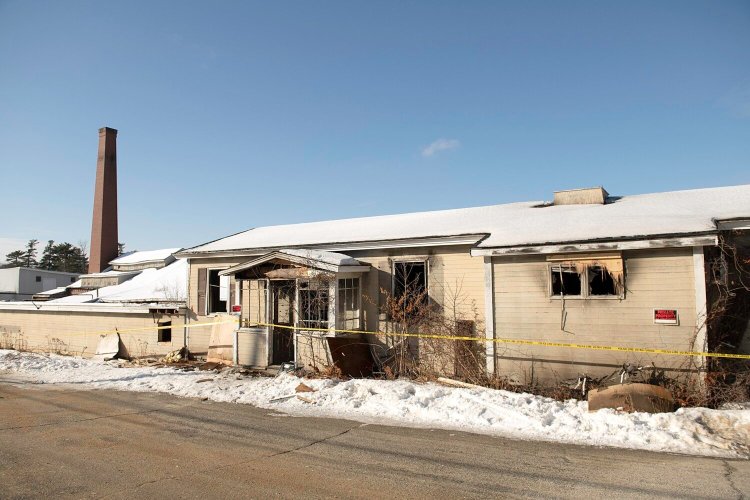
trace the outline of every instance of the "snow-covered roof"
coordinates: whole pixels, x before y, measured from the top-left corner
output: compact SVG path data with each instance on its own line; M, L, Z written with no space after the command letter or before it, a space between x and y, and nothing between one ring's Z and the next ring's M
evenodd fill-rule
M317 261L336 266L358 266L362 264L359 261L347 255L340 253L319 250L299 249L281 249L279 252L290 255L313 261Z
M80 279L72 283L66 287L64 287L68 289L73 288L81 288L83 283L83 280Z
M228 251L312 246L466 235L480 235L476 241L486 236L478 246L487 248L618 239L652 238L657 236L699 234L716 231L715 220L732 219L750 217L750 185L734 186L616 197L610 197L606 204L568 205L553 206L541 201L535 201L480 207L273 226L259 227L194 247L181 253L185 255Z
M52 289L40 292L34 294L34 296L50 296L58 294L65 293L67 289L67 287L58 287Z
M304 267L336 272L361 272L369 269L369 264L363 264L350 256L338 253L319 250L301 249L283 249L270 252L264 255L242 263L219 272L219 276L233 275L239 272L277 259L291 262Z
M113 270L110 268L108 268L104 271L80 275L81 278L99 278L118 277L126 275L138 274L141 270L131 271L125 271Z
M118 285L103 287L85 294L72 295L48 301L47 304L68 304L73 303L96 302L112 303L117 302L140 303L175 302L181 302L186 300L187 292L187 260L179 259L167 266L159 269L150 268L143 270L135 277Z
M165 249L162 249L146 251L135 251L126 253L109 262L112 265L139 264L158 261L162 261L167 259L172 255L182 249L180 248L169 248Z

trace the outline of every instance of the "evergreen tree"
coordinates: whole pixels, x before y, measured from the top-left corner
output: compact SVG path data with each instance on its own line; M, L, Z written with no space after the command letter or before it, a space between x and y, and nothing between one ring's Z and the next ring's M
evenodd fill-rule
M35 239L31 239L27 244L26 249L24 253L23 260L23 265L28 268L37 267L38 264L36 258L37 252L36 247L39 241Z
M53 258L53 254L54 240L49 240L43 251L41 259L39 263L39 268L47 270L54 270Z
M88 265L88 260L84 252L81 248L65 242L53 246L51 250L53 270L64 272L86 273Z
M25 252L21 250L17 250L6 254L6 267L18 267L23 265L24 261Z

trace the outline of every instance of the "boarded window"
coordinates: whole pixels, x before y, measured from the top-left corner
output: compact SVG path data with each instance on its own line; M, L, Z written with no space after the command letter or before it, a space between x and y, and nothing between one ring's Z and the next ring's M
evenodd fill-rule
M455 340L454 371L455 376L462 379L474 380L483 374L484 368L484 347L483 343L472 340ZM456 334L460 337L477 337L474 321L458 320L456 323Z
M172 336L171 321L166 321L162 322L157 322L158 328L158 342L171 342Z

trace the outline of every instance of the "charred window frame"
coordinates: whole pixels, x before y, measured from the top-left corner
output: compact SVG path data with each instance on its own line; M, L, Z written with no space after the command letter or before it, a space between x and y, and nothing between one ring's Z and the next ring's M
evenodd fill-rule
M586 265L587 276L587 295L591 297L618 297L621 295L618 284L615 277L609 271L606 266L596 265Z
M399 301L407 295L406 300L417 300L425 305L429 303L429 288L428 284L429 268L427 259L422 260L395 260L392 264L392 295L395 300Z
M562 259L553 257L548 258L548 276L549 295L553 298L614 299L624 299L625 284L624 269L622 257L618 255L610 255L605 257L586 256L578 259L572 258Z
M550 289L552 296L578 297L582 296L583 284L583 276L579 269L574 265L561 263L559 264L553 264L549 266L550 272Z

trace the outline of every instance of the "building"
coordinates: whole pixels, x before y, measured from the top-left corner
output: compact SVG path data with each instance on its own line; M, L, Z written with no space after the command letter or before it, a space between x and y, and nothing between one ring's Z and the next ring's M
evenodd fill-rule
M308 366L333 362L329 338L357 336L339 331L392 332L392 320L384 309L389 296L399 298L408 286L427 293L430 304L462 324L462 331L480 338L483 370L520 383L546 383L561 379L608 374L625 363L652 364L671 370L685 369L684 357L522 344L531 341L676 350L703 351L710 346L706 313L713 281L709 271L721 257L720 246L725 236L750 230L750 185L627 196L611 196L602 188L556 192L552 202L537 201L463 209L254 228L176 253L189 264L188 306L197 322L238 309L242 317L237 346L239 362L260 367L291 361ZM390 350L401 339L366 333L367 342ZM191 335L191 352L208 350L208 335ZM414 355L427 355L420 342L409 340ZM702 369L703 359L688 369Z
M93 355L103 332L122 331L120 335L123 351L131 357L162 355L183 347L187 341L187 331L181 327L189 321L189 312L185 306L187 283L187 261L174 259L173 255L178 249L165 249L153 251L135 252L113 259L105 272L86 275L65 287L51 291L47 300L40 302L0 302L0 347L51 351L87 356Z
M27 349L90 356L95 353L100 339L104 334L119 332L122 352L131 357L162 355L183 347L188 343L188 329L181 327L190 320L185 304L187 281L187 262L173 257L178 248L133 252L118 256L116 129L104 127L99 130L99 139L90 247L89 272L80 276L67 274L62 281L44 283L45 277L37 277L36 281L45 285L27 292L34 295L34 302L0 302L0 348ZM43 271L22 270L22 279L30 271L42 275Z
M35 268L17 267L0 269L0 300L5 301L9 301L30 300L36 294L60 287L64 287L69 285L77 280L79 275L76 273L70 273L44 270Z
M706 358L601 349L606 347L680 351L749 351L748 308L736 308L725 298L731 295L736 304L750 304L749 278L736 265L750 249L750 185L627 196L611 196L601 188L557 192L554 200L255 228L187 249L137 252L111 260L104 270L85 275L42 303L8 302L0 304L0 346L59 351L87 356L94 353L101 332L117 330L130 356L160 355L186 345L196 355L208 355L210 349L240 364L262 368L290 362L313 369L323 369L342 362L342 345L367 345L374 358L385 363L400 351L440 373L462 376L468 369L522 384L550 384L584 375L600 378L629 363L691 374L706 369ZM232 321L239 315L237 334L219 336L211 325ZM410 321L421 306L446 323ZM476 341L446 339L442 353L434 347L443 337L456 335Z

